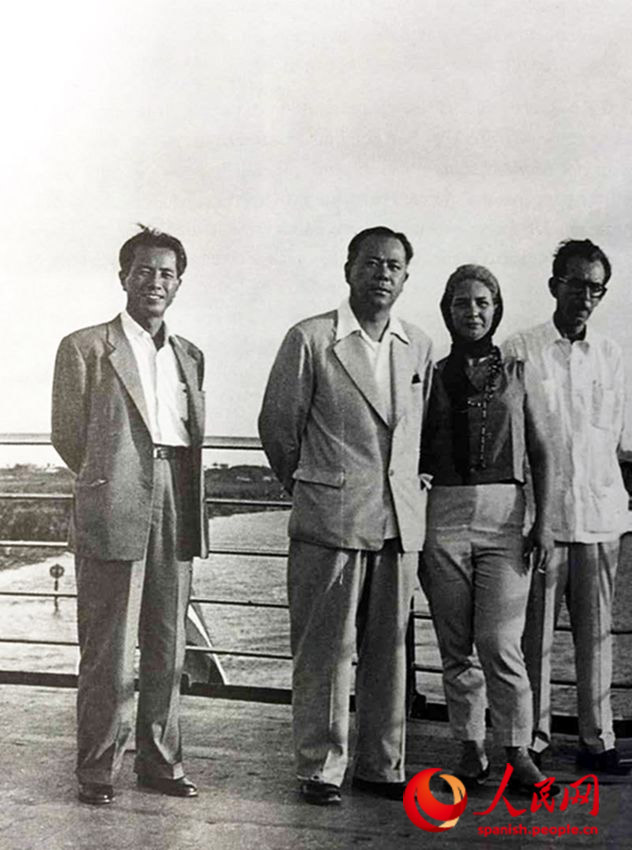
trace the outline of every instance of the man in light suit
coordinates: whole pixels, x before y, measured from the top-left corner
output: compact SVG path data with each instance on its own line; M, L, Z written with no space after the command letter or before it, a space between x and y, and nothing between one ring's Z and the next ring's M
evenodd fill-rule
M288 332L272 367L259 420L260 437L272 468L293 499L289 528L288 586L293 667L293 722L297 771L304 800L319 805L339 804L348 757L348 716L353 652L357 646L358 660L355 689L358 738L353 784L360 790L400 800L404 792L405 718L405 636L416 572L417 554L424 540L425 497L418 475L420 431L431 378L431 343L421 330L390 315L407 278L412 249L406 237L383 226L362 231L350 241L345 273L351 296L336 310L301 321Z
M57 355L53 388L52 443L76 477L70 544L75 552L80 659L77 710L79 800L96 805L110 804L114 797L113 785L131 734L134 697L134 652L138 635L140 658L135 770L140 785L177 797L197 796L197 787L184 776L179 717L179 691L185 644L185 618L190 589L192 557L207 554L207 534L202 488L201 448L204 430L203 355L192 343L168 331L163 316L178 291L187 257L180 241L165 233L144 228L122 246L119 255L121 284L127 296L126 309L110 322L76 331L62 340Z

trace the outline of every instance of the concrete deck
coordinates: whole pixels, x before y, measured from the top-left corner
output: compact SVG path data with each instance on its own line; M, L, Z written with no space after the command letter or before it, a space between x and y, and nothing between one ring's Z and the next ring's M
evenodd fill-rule
M340 850L446 847L490 848L511 842L511 847L632 848L632 778L614 779L600 783L600 814L591 818L588 806L570 806L565 813L541 811L512 819L502 802L490 816L475 816L472 812L488 808L505 768L501 752L491 750L495 767L489 786L469 797L466 811L454 828L438 835L424 832L409 822L402 805L344 789L343 805L338 809L311 807L300 800L292 770L290 707L183 697L187 774L200 785L199 799L179 800L136 789L132 772L132 756L128 754L113 806L96 809L77 802L74 775L74 691L0 685L0 733L2 761L0 784L0 850L126 850L133 847L148 850L281 850L288 848ZM451 768L458 752L445 725L413 720L409 725L408 765L411 775L426 767ZM559 826L598 827L599 835L575 836L481 835L478 828L521 825L526 828ZM580 777L573 767L574 741L559 739L555 754L555 775L565 783ZM515 805L529 808L529 801L510 798ZM631 740L621 742L622 750L632 751Z

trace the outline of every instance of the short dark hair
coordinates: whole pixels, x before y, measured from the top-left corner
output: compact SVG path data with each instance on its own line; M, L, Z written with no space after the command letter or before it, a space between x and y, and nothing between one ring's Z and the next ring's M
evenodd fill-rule
M140 247L154 247L172 250L175 254L178 277L182 276L187 266L187 257L183 246L179 239L169 234L156 229L139 224L141 231L126 241L119 250L119 262L121 273L127 275L133 263L136 250Z
M605 274L604 284L607 283L611 276L611 265L609 259L601 248L588 239L579 240L569 239L561 242L554 255L552 273L554 278L561 278L565 277L567 264L571 257L578 257L590 262L601 262L604 268Z
M400 232L396 232L389 228L384 226L375 226L361 231L352 238L348 246L346 265L351 265L355 260L360 250L362 244L366 239L374 236L394 238L400 241L404 248L407 265L413 257L413 249L411 244L405 235Z

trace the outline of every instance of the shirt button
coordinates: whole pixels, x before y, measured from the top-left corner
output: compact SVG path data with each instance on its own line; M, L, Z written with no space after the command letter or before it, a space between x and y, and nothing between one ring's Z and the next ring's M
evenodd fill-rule
M389 476L394 476L395 472L393 469L390 469L389 472Z

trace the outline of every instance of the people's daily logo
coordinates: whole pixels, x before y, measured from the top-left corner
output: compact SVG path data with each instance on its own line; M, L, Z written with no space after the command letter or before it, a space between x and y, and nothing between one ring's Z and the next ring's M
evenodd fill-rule
M428 768L418 773L409 781L403 795L403 806L408 817L414 825L427 832L442 832L454 827L465 810L467 803L467 795L463 782L453 775L441 772L443 768ZM564 786L563 793L556 797L562 789L555 785L555 777L547 777L533 784L530 806L523 805L520 809L504 794L511 789L510 782L514 767L507 762L503 776L491 802L485 810L471 812L476 817L491 815L502 802L510 818L520 817L529 811L532 815L543 809L551 814L555 810L564 813L576 806L590 806L590 816L595 817L599 811L599 783L596 775L588 774ZM539 826L478 827L482 834L504 834L503 830L508 830L507 834L517 834L528 831L530 835L543 834L579 834L581 828L568 823L559 827ZM451 789L453 800L451 804L438 801L430 788L430 781L436 773ZM583 827L583 834L596 834L597 827Z
M428 832L441 832L450 829L456 825L467 804L467 795L463 783L456 777L450 774L440 772L440 768L429 768L418 773L409 781L403 796L403 803L406 813L413 824ZM450 804L443 803L436 799L430 788L430 778L437 773L448 784L452 791L454 803ZM431 818L438 823L431 823L427 817Z

